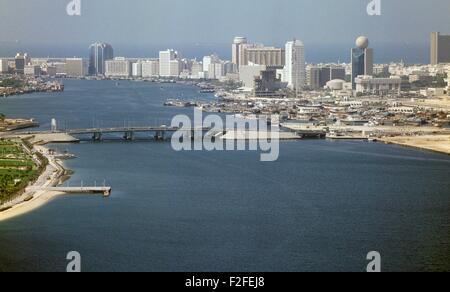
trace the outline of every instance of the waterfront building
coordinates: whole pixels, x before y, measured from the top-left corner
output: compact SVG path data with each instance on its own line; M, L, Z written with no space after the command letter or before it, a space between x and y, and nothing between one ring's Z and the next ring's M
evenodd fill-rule
M30 65L25 65L24 70L24 75L29 76L34 76L32 77L40 76L41 74L41 67L38 65L34 65L28 64Z
M105 76L108 77L122 77L126 78L131 76L132 70L131 62L125 58L119 57L112 60L107 60L105 63Z
M88 61L82 58L67 58L66 60L65 71L66 75L70 77L83 77L87 75L88 73Z
M285 60L286 63L285 68L284 80L283 81L287 82L289 88L296 90L301 90L306 84L306 71L305 52L304 43L298 40L293 41L287 42L285 50L286 55Z
M169 49L169 50L164 51L160 51L159 56L159 64L160 68L159 71L159 75L163 77L177 77L180 75L181 69L181 63L180 63L178 58L179 58L178 52Z
M356 44L357 48L353 48L351 51L352 76L352 85L355 90L356 87L356 78L361 75L373 75L373 57L374 59L373 49L369 48L369 38L362 36L356 40Z
M135 77L139 78L142 77L142 63L141 61L137 61L139 62L132 63L132 76Z
M0 74L8 73L9 71L9 63L8 65L9 61L6 59L0 59Z
M438 32L434 32L432 33L431 34L431 43L430 50L431 54L430 58L431 58L430 64L433 65L437 65L443 63L450 63L450 35L442 35Z
M157 77L159 76L160 64L158 59L150 59L152 60L148 60L142 63L142 77L145 78Z
M211 79L219 79L225 76L225 67L223 62L214 62L209 65L208 74L208 78Z
M243 47L243 45L247 44L247 39L244 37L235 37L232 46L232 63L236 65L236 69L239 70L239 67L241 63L240 58L241 60L241 54Z
M29 64L31 61L30 56L29 58L28 54L17 53L16 57L15 58L15 70L16 74L23 75L24 73L25 66Z
M357 93L367 93L380 95L389 94L400 94L401 90L402 81L401 77L397 76L393 76L389 78L375 78L372 76L368 76L362 75L355 78L356 90Z
M98 42L91 45L89 49L90 50L89 67L89 75L105 75L105 62L114 58L114 51L111 45L106 43L100 43Z

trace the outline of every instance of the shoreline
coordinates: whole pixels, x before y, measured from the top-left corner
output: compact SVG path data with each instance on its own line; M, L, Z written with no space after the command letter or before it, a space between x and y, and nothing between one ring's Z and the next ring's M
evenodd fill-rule
M396 145L423 151L427 151L440 154L450 155L450 135L427 135L425 136L417 136L405 137L401 136L393 137L384 137L379 140L380 142L391 145Z
M41 153L48 161L46 168L39 177L34 184L31 185L26 188L24 193L19 197L15 199L10 203L4 205L7 209L1 212L0 213L0 222L20 216L35 210L43 206L55 198L64 194L60 192L46 191L35 191L29 190L33 187L40 187L57 186L60 182L61 178L65 175L66 171L61 162L61 161L48 154L48 147L33 145L34 150Z

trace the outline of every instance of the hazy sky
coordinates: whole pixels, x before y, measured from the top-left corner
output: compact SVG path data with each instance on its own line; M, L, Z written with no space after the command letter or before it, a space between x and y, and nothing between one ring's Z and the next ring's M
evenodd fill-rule
M428 45L430 31L450 32L450 0L382 0L382 16L367 16L366 7L370 0L120 0L82 0L82 16L71 17L66 14L66 7L70 0L0 0L0 52L6 48L18 48L26 44L41 47L53 46L73 52L75 48L86 48L91 42L98 40L111 43L118 52L145 52L135 48L146 48L150 49L183 46L213 47L228 46L234 36L247 36L250 41L259 42L269 45L282 45L287 40L295 37L304 41L307 47L321 49L341 48L351 47L357 35L368 35L374 48L382 45L415 46L423 48Z

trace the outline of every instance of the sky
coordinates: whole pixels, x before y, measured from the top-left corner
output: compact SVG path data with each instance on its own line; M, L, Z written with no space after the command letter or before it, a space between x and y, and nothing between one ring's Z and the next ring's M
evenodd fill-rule
M428 58L429 34L433 31L450 32L450 0L381 0L381 16L368 16L366 8L371 0L126 0L81 0L81 16L68 16L65 9L71 0L0 0L0 56L12 55L16 51L28 51L32 54L55 57L80 56L86 55L89 44L95 41L104 41L112 44L117 54L131 57L153 57L159 49L178 48L186 57L199 57L204 54L217 52L224 58L229 58L231 53L231 42L235 36L246 36L250 41L268 45L281 46L288 40L294 38L301 39L305 44L308 57L313 61L347 61L349 49L354 46L355 38L360 35L368 36L379 60L407 58L413 62Z

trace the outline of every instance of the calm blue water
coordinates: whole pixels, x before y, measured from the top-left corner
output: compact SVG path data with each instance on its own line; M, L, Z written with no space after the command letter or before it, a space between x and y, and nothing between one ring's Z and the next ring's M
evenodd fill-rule
M319 140L282 143L279 161L272 163L261 163L257 152L174 152L168 143L143 142L121 143L117 142L56 145L61 150L68 150L79 157L66 163L75 173L70 184L103 182L104 178L113 188L113 195L108 199L92 196L64 196L27 215L0 223L0 271L65 271L67 252L74 250L81 252L83 271L365 271L367 252L375 250L382 254L383 271L411 271L450 270L450 157L442 155L387 145L357 142L331 142ZM162 107L162 102L171 97L195 98L199 96L196 89L187 86L124 82L118 87L112 81L65 81L66 91L61 94L37 94L0 100L0 111L15 117L35 117L47 129L51 118L56 118L72 127L123 125L124 121L136 124L163 122L175 114L191 110Z

